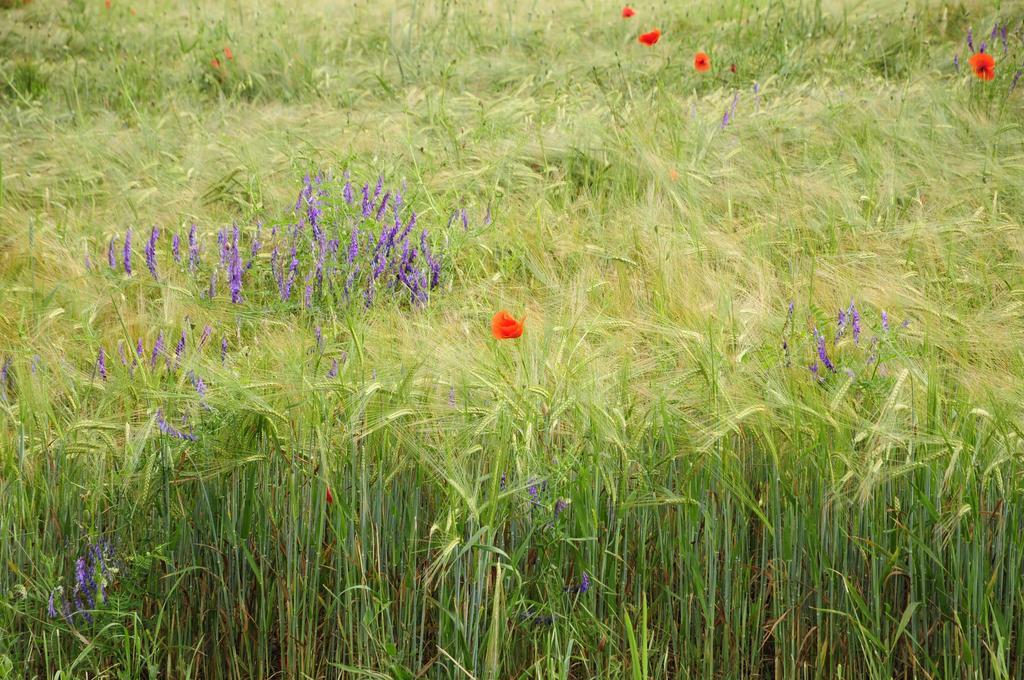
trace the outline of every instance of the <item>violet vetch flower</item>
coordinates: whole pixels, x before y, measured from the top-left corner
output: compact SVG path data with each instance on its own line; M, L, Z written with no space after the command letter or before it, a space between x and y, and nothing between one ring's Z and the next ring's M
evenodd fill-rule
M959 54L955 54L957 55L954 55L953 64L956 72L959 73L960 69L959 60Z
M50 592L48 603L47 613L49 618L54 619L58 617L58 613L55 607L55 590Z
M450 407L455 408L456 406L456 394L454 386L451 386L449 392L448 398L448 402Z
M1008 46L1007 31L1008 27L1005 23L1000 30L1000 37L1004 51L1004 56L1008 51Z
M195 272L195 271L199 264L199 244L197 236L197 228L195 224L192 223L189 234L189 265L190 271Z
M156 258L156 244L160 234L160 229L156 226L152 226L151 233L148 242L144 250L145 254L147 267L155 280L159 280L158 278Z
M179 339L176 345L175 350L175 365L177 365L178 361L183 354L186 346L186 330L187 329L183 328Z
M131 239L132 233L131 228L128 228L125 235L123 250L123 262L125 273L129 275L133 274L131 261L132 257Z
M861 331L860 320L860 316L858 311L855 306L854 301L851 299L849 310L849 314L851 319L851 324L854 341L859 344L859 339Z
M348 169L344 173L345 182L343 190L343 199L347 204L352 205L353 201L353 197L352 186L350 179L350 175Z
M973 41L973 31L969 26L967 34L967 44L972 54L975 52Z
M338 375L339 365L337 359L334 359L331 367L327 373L327 378L333 379Z
M116 270L117 266L117 263L115 251L115 243L117 239L116 235L110 238L108 246L107 253L108 264L111 270Z
M151 369L155 369L158 358L162 355L164 346L164 335L162 331L160 331L155 343L151 354L150 367Z
M484 218L483 223L485 226L489 226L492 221L491 208L490 204L488 204Z
M728 126L734 117L735 112L739 97L739 93L735 92L730 108L725 113L720 127L723 129Z
M158 409L156 417L158 427L162 433L174 438L187 441L195 441L198 439L196 435L179 430L167 422L163 414L162 409Z
M96 370L102 381L107 381L107 372L105 351L102 345L99 349L96 365Z
M238 247L238 230L236 226L232 245L231 245L228 262L228 280L232 303L237 304L241 303L242 299L241 294L243 272Z
M207 392L207 387L202 378L198 376L192 371L190 374L194 389L201 399L205 399Z
M12 361L8 356L4 361L2 365L0 365L0 396L5 402L7 399L7 388L9 380L9 374Z
M835 368L827 354L826 343L826 338L815 329L814 332L817 344L818 357L822 364L830 371L835 372Z
M883 310L881 314L881 321L883 329L887 334L889 331L889 322L887 312Z
M569 505L568 501L560 498L556 502L554 509L554 517L557 521L557 519L561 513L567 509Z
M144 348L143 339L139 338L136 344L136 354L137 358L141 359L144 355Z
M464 231L468 230L468 215L466 209L462 207L461 214L461 220L463 225Z
M178 233L174 233L172 237L172 255L175 261L179 263L181 262L180 241L180 237Z
M118 351L120 359L123 366L128 366L127 358L123 341L119 340L117 346Z
M820 378L819 373L819 367L817 361L816 361L808 367L810 371L815 378Z
M759 83L755 81L753 85L753 91L755 98L755 105L759 111L760 105L760 88Z
M226 360L228 348L228 341L226 337L223 336L221 346L221 359L222 365Z

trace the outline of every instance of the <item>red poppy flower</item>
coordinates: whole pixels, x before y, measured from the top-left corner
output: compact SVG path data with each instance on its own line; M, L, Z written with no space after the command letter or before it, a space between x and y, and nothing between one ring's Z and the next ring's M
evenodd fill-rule
M710 58L705 52L697 52L694 58L694 68L700 72L705 72L709 70L711 65Z
M650 32L642 34L637 38L639 42L647 46L653 46L660 38L661 33L659 29L655 29Z
M105 0L105 8L109 10L110 8L111 10L111 0Z
M326 501L328 505L333 504L334 500L332 493L329 487L326 490Z
M233 59L233 55L232 51L230 47L224 47L224 52L226 59L231 60Z
M737 72L737 68L735 64L731 64L730 69L730 70L732 73L736 73Z
M212 58L210 62L210 65L215 69L219 69L221 66L221 62L216 58Z
M622 10L621 17L627 19L635 16L635 10L629 6L625 6Z
M989 54L980 52L973 55L969 58L969 64L977 77L983 80L989 81L994 79L995 59Z
M495 314L492 320L492 334L497 339L512 339L520 337L523 334L525 318L519 322L504 309Z

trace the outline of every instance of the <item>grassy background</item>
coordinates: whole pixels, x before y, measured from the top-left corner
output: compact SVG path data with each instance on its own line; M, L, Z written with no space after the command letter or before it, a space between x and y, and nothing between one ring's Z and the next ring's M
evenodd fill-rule
M1024 56L1020 3L650 3L627 22L611 2L131 3L32 1L0 12L0 361L12 360L0 410L0 676L21 677L557 677L1024 677L1024 585L1021 411L1024 370L1024 139L1020 123L1024 88L1008 92ZM210 253L216 228L289 222L303 174L321 169L406 182L422 221L450 242L444 287L422 311L396 304L303 310L255 297L210 300L180 271L156 284L140 261L150 224L181 233L198 222ZM183 371L126 371L116 362L116 343L176 336L188 322L230 339L229 360L191 346L184 365L210 384L204 409ZM100 536L113 539L120 560L93 623L46 618L49 592L74 582L75 557ZM979 44L996 20L1010 26L1007 54L996 40L997 79L985 84L952 66L970 26ZM136 275L106 271L104 245L130 226L136 231ZM153 422L157 408L192 412L196 443L161 436ZM527 319L524 338L499 344L489 337L489 317L501 307ZM855 299L864 320L861 342L835 337L836 311ZM824 331L837 372L813 379L814 327ZM690 65L697 48L710 52L715 70L701 76ZM657 25L665 36L648 50L634 36ZM100 345L111 359L106 383L93 370ZM471 227L447 226L450 210L466 206ZM346 355L337 379L325 378L326 366ZM736 93L740 95L732 124L720 124ZM165 235L161 268L173 273Z

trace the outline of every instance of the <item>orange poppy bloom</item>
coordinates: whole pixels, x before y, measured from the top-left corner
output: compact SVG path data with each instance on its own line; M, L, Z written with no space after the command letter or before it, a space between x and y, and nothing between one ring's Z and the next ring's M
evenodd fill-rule
M105 8L109 10L110 8L111 10L111 0L105 0Z
M639 42L647 46L653 46L660 38L661 32L657 28L647 33L641 34L638 38Z
M221 66L221 62L216 58L212 58L210 62L211 66L215 69L219 69Z
M495 314L492 320L492 333L495 339L512 339L520 337L523 334L525 317L519 322L504 309Z
M233 55L232 51L230 47L224 47L224 52L225 56L228 60L232 60L233 59Z
M694 68L700 72L705 72L709 70L711 65L710 58L705 52L697 52L694 58Z
M635 14L635 10L629 6L625 6L622 10L621 14L622 18L632 18Z
M983 80L989 81L994 79L995 59L989 54L980 52L971 56L968 61L972 69L977 77Z

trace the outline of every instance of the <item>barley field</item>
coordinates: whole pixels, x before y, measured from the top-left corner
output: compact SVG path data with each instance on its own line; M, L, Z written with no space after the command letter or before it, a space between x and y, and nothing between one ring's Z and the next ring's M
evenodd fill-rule
M941 0L744 0L613 3L605 0L404 0L164 2L153 0L0 0L0 678L514 678L1024 679L1024 83L1024 3Z

